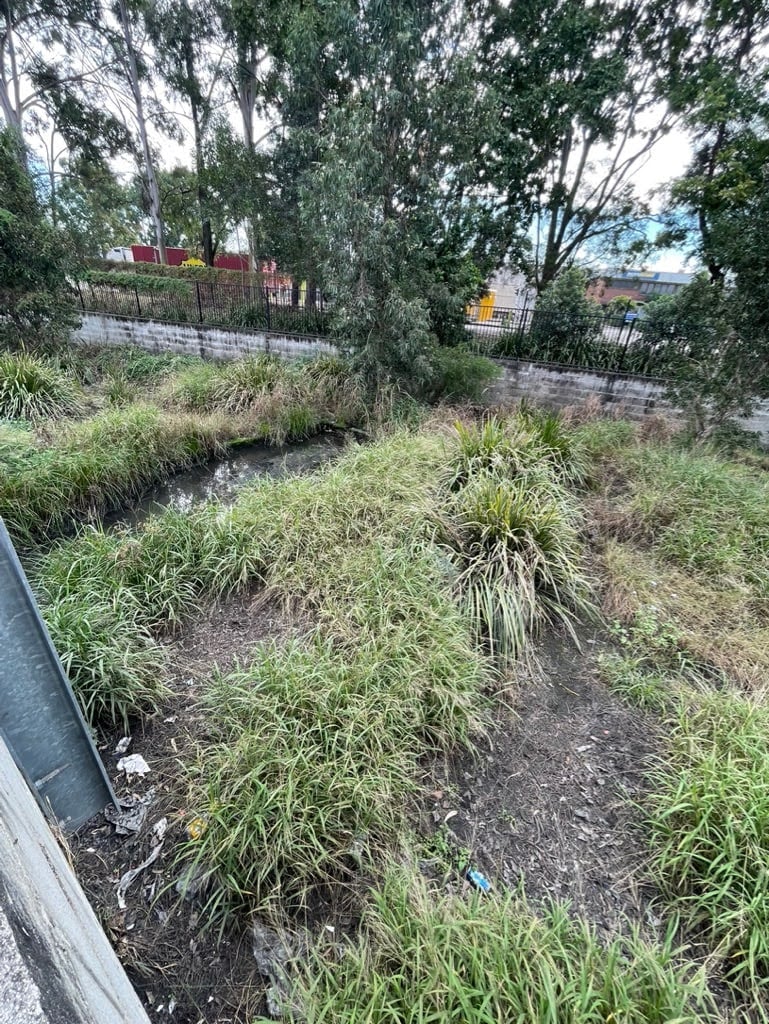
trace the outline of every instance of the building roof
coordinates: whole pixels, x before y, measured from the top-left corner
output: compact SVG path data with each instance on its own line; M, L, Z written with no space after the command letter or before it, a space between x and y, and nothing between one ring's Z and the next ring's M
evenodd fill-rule
M651 271L636 269L626 269L624 270L607 270L601 276L616 281L620 280L629 281L654 281L660 283L686 285L693 279L694 274L688 273L661 271Z

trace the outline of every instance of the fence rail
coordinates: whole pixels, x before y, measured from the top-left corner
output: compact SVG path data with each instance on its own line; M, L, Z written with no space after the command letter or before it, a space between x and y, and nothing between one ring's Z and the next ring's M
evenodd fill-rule
M654 335L651 325L638 316L600 316L576 317L526 307L485 309L477 305L467 312L465 324L470 345L479 354L555 363L581 369L662 377L668 376L673 362L684 354L679 339ZM297 303L295 291L243 283L197 282L176 279L160 287L141 282L135 284L81 281L76 286L82 311L110 313L114 315L322 337L330 334L329 311L319 294L315 303L302 295Z
M323 337L329 333L328 314L320 298L314 303L305 298L294 302L290 290L262 288L247 284L231 284L174 280L173 288L151 288L139 282L135 285L80 281L76 285L80 308L84 311L177 322L193 323Z
M495 308L482 320L484 311L476 307L466 315L466 325L473 349L481 354L562 364L582 369L666 377L674 358L680 355L680 347L676 340L655 335L642 318L630 316L603 316L576 317L528 308Z

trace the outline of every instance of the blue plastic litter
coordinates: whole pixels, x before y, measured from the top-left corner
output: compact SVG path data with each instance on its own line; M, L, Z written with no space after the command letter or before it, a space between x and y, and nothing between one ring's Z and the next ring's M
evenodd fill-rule
M472 869L468 869L466 873L466 878L480 891L487 894L491 888L491 884L487 878L479 871Z

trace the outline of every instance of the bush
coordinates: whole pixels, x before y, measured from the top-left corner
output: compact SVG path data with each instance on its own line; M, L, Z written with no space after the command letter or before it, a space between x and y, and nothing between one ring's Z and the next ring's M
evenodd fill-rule
M92 270L85 273L83 280L92 284L105 284L118 288L134 290L150 293L186 296L191 295L191 289L189 284L177 278L134 272L118 271L104 271Z
M594 360L593 349L600 346L603 330L602 310L599 304L586 296L588 281L587 274L573 266L559 275L538 298L530 330L529 345L533 353L531 357L544 361L563 362L591 366Z
M738 291L724 289L710 283L703 273L673 296L662 296L649 303L641 326L645 338L659 350L664 361L668 381L666 395L672 403L686 413L695 437L706 437L736 416L750 415L759 399L769 395L769 345L763 327L756 336L751 328L755 301L745 301Z
M438 347L435 356L436 376L433 386L432 401L442 399L448 402L478 401L489 384L499 376L501 372L498 366L486 358L474 354L463 348Z
M0 341L13 347L33 345L63 340L77 321L68 276L71 269L66 245L63 239L45 220L28 173L23 165L22 144L14 128L5 127L0 130Z
M14 354L0 352L0 418L33 420L59 417L79 411L80 402L72 379L46 361L23 352Z

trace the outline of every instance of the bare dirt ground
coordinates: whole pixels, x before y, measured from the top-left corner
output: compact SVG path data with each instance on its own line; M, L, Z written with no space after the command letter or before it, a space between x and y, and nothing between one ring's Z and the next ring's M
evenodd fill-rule
M567 637L550 636L537 650L537 665L523 672L513 710L503 716L473 759L466 759L434 776L427 812L433 828L447 830L454 845L469 852L470 861L497 887L522 888L534 902L548 898L570 901L573 910L605 932L617 932L626 918L654 925L648 909L651 893L638 886L643 866L643 839L637 831L638 812L632 804L643 795L643 768L658 747L659 739L654 722L621 702L599 680L594 659L601 642L588 633L581 638L582 654Z
M307 626L282 614L277 607L251 595L210 609L168 645L172 663L172 694L162 712L134 730L128 752L142 755L150 768L148 775L128 777L116 767L120 756L113 753L119 736L110 737L101 750L119 800L149 799L148 813L138 834L118 835L115 826L99 818L69 842L76 872L131 979L143 998L151 1020L182 1024L246 1024L263 1011L266 983L256 969L250 931L201 934L198 907L180 898L174 887L180 873L173 865L174 846L185 838L189 817L181 765L193 757L198 743L206 738L206 725L196 706L197 693L215 665L227 671L238 660L245 663L256 644L302 631ZM125 908L120 907L116 889L124 873L143 863L157 845L155 828L164 817L167 824L158 858L144 868L125 893Z
M537 648L535 665L521 672L518 691L475 757L431 769L422 816L423 832L447 836L454 847L468 849L470 864L484 872L495 888L523 886L534 902L549 897L571 901L573 910L606 931L615 932L626 918L651 923L647 896L633 881L642 865L632 800L642 795L644 765L659 743L652 723L617 700L598 679L595 665L596 639L583 636L581 654L567 638L552 636ZM256 644L306 632L310 623L287 617L275 606L252 595L210 609L169 644L174 692L161 713L134 730L127 753L141 754L150 767L149 775L127 777L117 767L116 736L110 737L102 752L120 800L149 802L145 822L136 834L118 835L114 824L98 819L70 841L75 870L153 1020L178 1024L246 1024L266 1011L265 994L268 983L258 972L248 929L202 934L196 902L181 899L174 887L180 872L174 865L174 849L185 837L190 815L181 765L192 759L208 728L198 709L197 696L215 665L229 670L236 661L247 662ZM119 902L117 889L126 872L142 865L158 846L158 822L167 822L157 858L140 871ZM338 919L330 903L322 915L349 930L350 921Z

